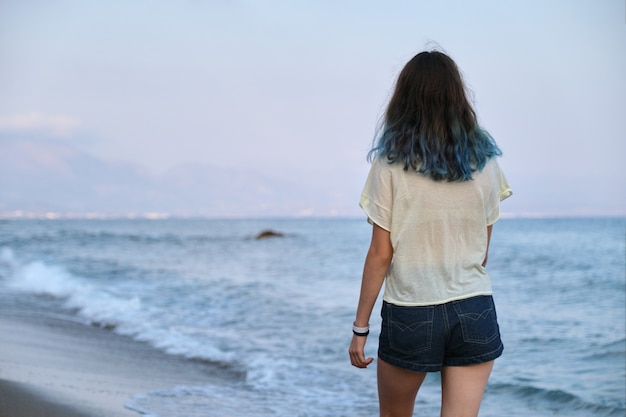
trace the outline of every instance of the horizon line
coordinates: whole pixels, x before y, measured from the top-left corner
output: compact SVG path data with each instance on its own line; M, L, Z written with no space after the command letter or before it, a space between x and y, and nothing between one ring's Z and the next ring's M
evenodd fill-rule
M270 219L317 219L342 219L361 219L365 215L348 214L344 215L338 214L289 214L283 213L255 215L235 215L181 214L162 212L138 212L120 213L94 212L60 212L48 211L42 212L16 210L12 211L0 212L0 220L105 220L155 220L196 219L219 220ZM500 219L523 219L578 218L626 218L626 212L619 213L603 212L580 212L576 213L568 212L504 212L500 214Z

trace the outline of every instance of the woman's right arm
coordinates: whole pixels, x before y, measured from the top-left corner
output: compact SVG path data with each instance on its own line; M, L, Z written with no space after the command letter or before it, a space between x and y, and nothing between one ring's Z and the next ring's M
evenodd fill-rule
M393 250L390 238L390 233L374 223L370 247L365 262L362 280L360 296L356 315L356 319L354 324L358 327L367 327L373 308L383 283L393 257ZM361 368L367 367L373 360L373 358L365 358L364 351L365 344L367 337L361 336L353 335L349 350L352 365Z

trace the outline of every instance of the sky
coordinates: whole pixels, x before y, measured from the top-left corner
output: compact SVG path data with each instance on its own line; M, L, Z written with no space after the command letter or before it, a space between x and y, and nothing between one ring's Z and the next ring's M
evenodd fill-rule
M499 161L515 194L501 206L508 216L555 216L626 215L626 133L626 4L625 0L429 1L145 0L0 0L0 177L0 213L91 212L123 213L154 212L184 215L233 216L360 216L358 201L369 167L366 157L399 71L415 53L435 47L448 53L460 67L481 125L491 133L505 154Z

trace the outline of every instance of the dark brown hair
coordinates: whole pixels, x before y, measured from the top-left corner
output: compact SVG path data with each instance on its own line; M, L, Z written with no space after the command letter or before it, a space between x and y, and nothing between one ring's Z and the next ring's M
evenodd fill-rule
M412 168L437 180L462 181L471 179L472 172L482 169L488 159L501 153L497 146L489 134L478 126L476 115L468 100L461 75L454 61L441 51L420 52L408 62L399 75L393 94L386 111L381 133L378 143L370 152L370 158L374 155L387 157L390 163L403 161L405 170Z

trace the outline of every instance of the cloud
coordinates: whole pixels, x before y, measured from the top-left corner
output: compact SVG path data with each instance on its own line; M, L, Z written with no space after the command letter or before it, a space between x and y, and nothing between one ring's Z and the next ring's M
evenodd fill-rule
M69 137L81 127L81 121L74 117L63 115L47 115L36 112L29 112L31 113L17 114L9 116L0 116L0 132L43 132L55 137Z

